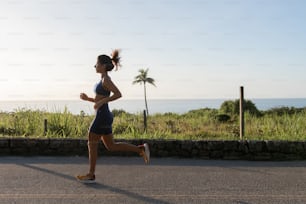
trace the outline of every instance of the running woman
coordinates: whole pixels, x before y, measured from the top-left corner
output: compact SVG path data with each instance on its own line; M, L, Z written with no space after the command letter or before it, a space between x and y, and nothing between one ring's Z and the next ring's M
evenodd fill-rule
M80 98L85 101L89 101L94 103L94 107L96 111L95 117L89 129L88 138L89 166L90 164L89 171L87 174L75 176L79 181L85 183L95 183L95 173L96 163L98 155L97 154L98 144L101 139L108 151L126 151L138 153L141 157L142 156L146 164L148 164L150 159L150 154L149 147L147 143L137 146L131 144L125 143L115 143L112 131L113 115L109 109L108 104L110 102L118 99L122 96L119 90L108 75L108 72L112 71L115 66L116 69L120 66L120 61L119 50L114 50L111 56L106 55L102 55L98 56L97 61L95 67L97 73L101 75L101 80L96 85L95 90L96 94L94 98L89 97L84 93L80 93Z

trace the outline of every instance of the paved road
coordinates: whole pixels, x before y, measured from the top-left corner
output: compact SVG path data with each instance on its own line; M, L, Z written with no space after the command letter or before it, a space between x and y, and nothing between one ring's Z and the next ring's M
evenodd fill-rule
M0 157L0 203L29 203L33 204L54 203L129 203L159 203L163 204L178 203L235 203L239 204L260 203L306 203L306 161L292 162L263 162L199 160L167 158L153 158L150 166L145 166L139 157L100 157L97 166L97 183L84 185L76 181L74 175L87 171L87 158L83 157Z

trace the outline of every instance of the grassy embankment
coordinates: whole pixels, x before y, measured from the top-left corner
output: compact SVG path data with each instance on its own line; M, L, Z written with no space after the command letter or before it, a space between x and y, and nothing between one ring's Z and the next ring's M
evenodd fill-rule
M171 113L150 115L148 118L148 127L146 132L144 132L143 118L142 114L132 114L119 110L113 110L115 117L113 127L115 138L134 139L173 139L196 140L206 140L210 139L217 140L239 140L239 118L238 114L227 110L223 108L217 109L203 109L191 111L185 114L177 114ZM41 138L87 138L87 130L94 116L84 115L85 114L73 115L67 110L56 113L50 113L37 110L18 109L12 113L0 112L0 137L18 137ZM306 108L284 108L276 108L256 114L247 111L245 117L245 139L256 140L306 140ZM48 121L47 132L44 133L44 119Z

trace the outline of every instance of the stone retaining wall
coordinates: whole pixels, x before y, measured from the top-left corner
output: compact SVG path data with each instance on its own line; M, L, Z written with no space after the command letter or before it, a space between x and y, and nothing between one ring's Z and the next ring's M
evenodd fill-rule
M150 146L151 156L156 157L179 157L190 158L213 159L244 160L302 160L306 159L306 142L272 141L191 141L169 140L145 140ZM72 156L76 155L83 156L88 156L87 147L87 140L73 139L17 139L0 139L0 155L4 156L11 155L33 156L38 155L45 156ZM135 156L135 153L117 152L110 152L106 150L104 146L100 143L99 150L99 155L124 156ZM118 141L131 143L137 145L145 142L141 140L115 140Z

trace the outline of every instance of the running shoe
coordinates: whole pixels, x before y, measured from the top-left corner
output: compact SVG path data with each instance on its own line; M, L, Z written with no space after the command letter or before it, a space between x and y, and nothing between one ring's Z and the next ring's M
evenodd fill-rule
M145 143L142 145L139 146L142 147L142 153L141 151L140 156L142 156L145 162L145 164L149 164L150 160L150 154L149 145L146 143Z
M76 178L79 182L87 184L95 183L95 175L91 176L89 175L91 174L86 174L88 175L80 175L76 176Z

